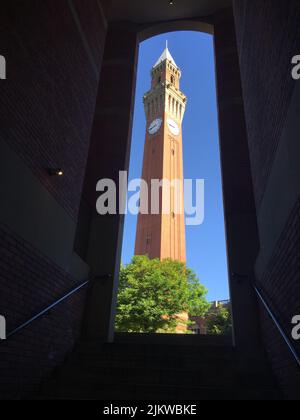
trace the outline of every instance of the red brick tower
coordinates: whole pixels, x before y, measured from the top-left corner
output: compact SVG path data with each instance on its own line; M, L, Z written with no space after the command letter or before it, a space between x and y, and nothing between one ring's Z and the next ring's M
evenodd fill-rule
M186 97L180 90L181 71L177 66L169 51L167 46L162 55L152 69L151 73L152 79L151 90L144 95L144 103L147 123L142 177L147 183L149 187L149 210L154 204L150 197L151 185L152 180L166 180L160 190L159 211L155 214L140 214L138 220L135 251L135 255L147 255L151 258L158 258L162 260L168 258L184 262L186 261L185 227L184 210L183 179L182 122L185 110ZM168 186L177 179L177 188L171 187Z

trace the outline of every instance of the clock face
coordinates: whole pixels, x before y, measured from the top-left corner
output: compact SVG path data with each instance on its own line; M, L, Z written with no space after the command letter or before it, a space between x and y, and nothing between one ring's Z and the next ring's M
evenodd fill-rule
M153 135L158 132L161 127L162 123L162 119L160 118L156 119L150 124L150 125L148 129L149 134L152 135Z
M174 120L170 119L167 120L168 127L170 131L173 135L178 136L180 132L179 126L178 125Z

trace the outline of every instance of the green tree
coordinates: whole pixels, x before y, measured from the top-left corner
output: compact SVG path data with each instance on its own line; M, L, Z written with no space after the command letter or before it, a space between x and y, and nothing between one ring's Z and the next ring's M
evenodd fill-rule
M218 335L229 335L232 330L232 323L231 310L226 306L220 305L208 314L206 322L207 330L207 334Z
M209 304L206 300L207 290L199 282L195 274L192 270L186 268L185 264L176 261L168 260L161 261L157 259L151 260L145 256L136 256L129 265L121 267L120 274L120 280L116 321L116 330L123 332L154 333L160 331L171 331L175 329L178 322L176 315L180 313L185 312L204 316L209 308Z

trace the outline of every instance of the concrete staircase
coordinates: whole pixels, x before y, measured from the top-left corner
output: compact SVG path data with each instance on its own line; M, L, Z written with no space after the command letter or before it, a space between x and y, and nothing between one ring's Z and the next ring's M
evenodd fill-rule
M193 400L197 401L206 400L277 400L282 399L271 372L265 362L252 361L248 364L246 369L240 365L236 352L226 337L177 336L163 335L159 336L119 335L114 344L92 343L79 344L61 369L57 371L51 380L46 382L42 388L41 399L101 400L119 400Z

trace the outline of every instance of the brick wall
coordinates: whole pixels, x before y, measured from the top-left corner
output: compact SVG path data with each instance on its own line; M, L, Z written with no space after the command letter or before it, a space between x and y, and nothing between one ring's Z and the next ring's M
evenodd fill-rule
M43 377L47 376L53 368L62 362L67 352L71 350L79 334L86 291L83 289L48 314L8 340L0 342L0 399L9 398L17 398L36 391ZM8 333L51 304L57 299L73 289L79 283L27 243L15 235L7 227L0 225L0 288L1 292L0 299L1 314L6 317Z
M261 307L261 321L264 334L263 336L269 358L271 362L276 375L279 386L283 389L285 397L292 400L299 400L300 390L300 376L299 367L295 361L291 359L291 354L286 344L278 333L276 326L267 314L264 308Z
M1 3L0 26L0 54L6 57L7 65L7 80L1 82L0 105L1 122L0 136L35 176L36 182L34 186L36 207L45 196L41 191L50 193L72 222L77 220L90 139L106 32L106 16L111 0L6 0ZM78 336L86 294L82 291L15 337L0 343L0 398L18 398L35 390L41 379L63 360ZM32 245L34 236L23 238L16 234L17 228L13 223L8 227L0 221L0 314L6 316L9 331L13 329L75 287L78 282ZM50 177L47 169L52 167L61 167L66 175L62 178ZM57 234L58 241L64 232L51 225L52 237ZM23 223L34 226L34 220L27 215ZM71 265L72 249L66 249L66 255L70 255L70 262L64 262L66 267ZM43 241L47 243L49 226L45 226ZM14 191L19 194L26 199L26 191ZM9 174L0 183L9 183ZM18 173L22 173L23 168L18 168Z
M0 106L1 112L1 127L0 134L31 169L44 186L68 212L76 220L78 210L97 91L100 67L105 37L105 27L98 2L94 0L85 1L81 0L46 0L42 2L35 0L6 0L1 8L0 25L0 53L6 57L7 65L7 81L1 84ZM64 178L59 180L54 177L49 177L47 171L49 167L63 167L65 174Z
M287 116L295 84L291 76L291 58L300 52L300 4L298 0L234 0L234 7L245 108L249 147L257 210L259 214L262 203L271 207L271 203L263 201L267 186L271 180L270 175L276 155L279 162L285 158L278 154L282 132L287 120ZM283 227L279 240L272 245L268 244L268 249L261 249L261 255L272 255L269 261L265 261L265 267L260 269L258 281L286 330L289 335L292 329L291 320L293 316L300 313L300 285L299 281L300 265L300 196L290 212L282 213ZM291 355L270 318L265 314L265 309L261 308L262 332L275 371L281 384L290 398L300 398L300 376L299 371ZM270 223L269 219L260 217L259 224L260 229ZM282 198L276 194L276 185L272 185L274 203ZM292 189L287 186L285 194L287 200ZM271 215L275 208L268 208ZM296 343L300 355L300 345Z
M300 4L298 0L234 0L234 7L244 95L246 118L249 140L250 155L253 172L253 177L257 207L261 203L284 125L295 82L291 79L291 58L299 52L300 46Z
M290 335L292 328L291 320L296 315L300 315L300 288L299 284L300 262L300 199L299 199L287 223L263 277L259 282L267 294L269 301L285 330ZM261 307L262 330L265 342L274 368L282 386L285 390L288 397L300 399L300 373L299 368L293 359L287 347L264 308ZM294 342L295 347L300 355L300 342Z

